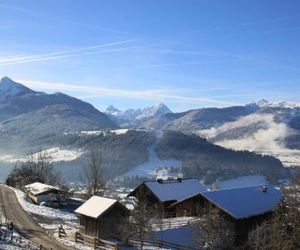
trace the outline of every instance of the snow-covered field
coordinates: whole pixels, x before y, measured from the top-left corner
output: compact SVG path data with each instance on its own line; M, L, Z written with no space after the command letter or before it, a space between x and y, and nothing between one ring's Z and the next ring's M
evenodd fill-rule
M32 156L35 158L37 158L39 153L45 154L52 158L50 159L52 162L67 161L71 161L76 159L82 155L83 153L82 151L78 150L61 149L60 147L54 147L42 151L38 153L33 154Z
M44 154L50 157L50 161L53 162L67 161L71 161L76 159L82 155L83 153L82 151L78 150L63 149L59 147L53 147L33 154L20 158L15 157L17 156L11 155L1 155L0 157L0 161L2 161L10 163L22 162L26 161L28 157L33 157L33 159L37 158L40 153Z
M168 160L163 160L159 159L153 147L149 147L148 150L149 154L149 158L148 162L142 164L133 168L128 172L124 175L129 176L134 176L138 175L139 176L143 176L151 178L157 175L156 170L160 168L161 167L180 167L181 165L181 161L176 160L172 159Z
M86 130L80 131L80 133L85 135L94 136L102 135L104 136L108 134L109 132L117 135L124 134L126 134L127 133L129 129L116 129L114 130Z

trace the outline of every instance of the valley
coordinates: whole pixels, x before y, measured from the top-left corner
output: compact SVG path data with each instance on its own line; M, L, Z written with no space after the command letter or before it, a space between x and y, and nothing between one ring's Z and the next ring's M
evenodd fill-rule
M195 176L205 182L210 183L223 178L235 178L240 176L257 174L266 176L269 181L274 182L289 177L288 171L283 170L283 166L297 166L299 162L299 152L296 137L299 133L297 118L300 113L299 108L296 104L270 104L264 101L241 106L222 108L209 108L197 109L179 113L173 113L164 103L142 109L120 110L111 106L101 113L91 105L80 100L60 93L48 94L34 91L6 77L1 79L0 88L4 97L0 100L0 122L1 126L0 135L0 158L2 162L3 178L14 165L19 165L29 157L34 157L39 152L48 155L52 162L68 182L74 182L83 181L84 170L88 157L88 152L93 148L97 148L101 153L105 170L105 178L111 179L122 176L130 176L139 175L151 179L156 177L159 168L181 168L185 177ZM268 168L271 162L274 167L272 174ZM268 155L271 157L263 157L254 153ZM247 164L239 165L247 159ZM277 156L281 161L277 161Z

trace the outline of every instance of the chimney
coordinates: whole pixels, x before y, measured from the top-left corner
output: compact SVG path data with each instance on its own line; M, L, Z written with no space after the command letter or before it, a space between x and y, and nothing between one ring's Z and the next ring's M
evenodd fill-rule
M262 192L266 193L268 189L267 186L262 186Z
M177 181L181 183L182 182L182 178L181 177L177 177Z
M157 182L161 184L163 183L163 179L161 178L157 178Z

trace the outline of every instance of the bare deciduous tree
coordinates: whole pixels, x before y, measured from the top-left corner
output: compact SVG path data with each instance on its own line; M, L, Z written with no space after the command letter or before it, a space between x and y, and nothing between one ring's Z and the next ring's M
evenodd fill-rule
M138 241L140 245L140 249L143 249L144 243L147 237L149 237L151 233L153 228L152 224L152 220L154 212L153 211L142 194L140 194L136 197L138 197L137 201L134 205L134 208L129 218L122 231L123 231L123 237L126 241L127 240L131 238L134 239Z
M6 183L11 186L22 188L26 185L35 182L40 182L52 185L57 185L61 183L61 179L59 174L55 171L55 167L51 160L51 156L45 152L41 151L34 154L30 154L27 158L25 162L23 162L20 166L16 166L7 178Z
M90 152L89 157L89 162L85 170L86 171L85 173L87 181L88 189L90 195L102 194L103 191L105 187L104 175L104 171L103 162L101 154L98 150L94 149L93 148Z
M201 214L201 218L198 223L195 224L195 239L199 245L203 248L212 250L213 249L232 249L234 245L234 234L233 225L228 221L220 214L220 210L216 208L209 204L203 210Z
M280 205L275 211L270 220L265 222L261 225L256 228L250 235L248 244L250 249L259 250L279 250L300 249L300 205L300 176L296 176L292 185L283 189L283 197L282 201Z

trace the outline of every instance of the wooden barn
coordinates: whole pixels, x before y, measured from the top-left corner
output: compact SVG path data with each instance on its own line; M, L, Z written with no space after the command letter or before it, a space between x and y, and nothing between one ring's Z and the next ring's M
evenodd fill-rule
M268 219L274 210L279 205L282 196L281 192L270 185L263 186L259 185L250 187L236 188L220 190L207 191L190 197L177 202L171 205L170 208L174 209L177 215L178 216L182 216L182 211L189 208L194 208L193 212L196 213L200 212L203 207L210 205L220 210L220 212L234 227L237 243L247 240L249 231L253 229L264 220Z
M186 204L187 208L182 208L181 212L177 213L175 208L171 206L173 204L179 201L181 201L200 193L207 191L203 185L196 179L183 179L179 178L174 180L165 180L149 181L145 182L132 191L128 196L134 196L138 199L141 194L149 205L155 208L159 208L163 210L165 217L190 216L192 212L193 208L188 206L192 206L192 204Z
M105 239L109 239L114 238L118 239L120 235L120 226L129 215L129 210L123 205L116 200L97 196L93 196L82 205L74 211L79 216L80 220L80 225L82 226L81 233L94 237Z
M62 190L60 188L42 183L38 182L36 182L25 186L25 189L29 198L36 204L41 204L42 202L46 202L50 200L57 199L57 198L62 192Z

